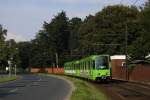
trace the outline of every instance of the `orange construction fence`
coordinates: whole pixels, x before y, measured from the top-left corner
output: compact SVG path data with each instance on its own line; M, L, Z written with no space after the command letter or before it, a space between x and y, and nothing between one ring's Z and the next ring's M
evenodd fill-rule
M63 74L64 72L64 68L62 67L57 67L59 68L53 67L54 68L50 67L45 67L47 68L31 68L30 72L33 73L56 73Z

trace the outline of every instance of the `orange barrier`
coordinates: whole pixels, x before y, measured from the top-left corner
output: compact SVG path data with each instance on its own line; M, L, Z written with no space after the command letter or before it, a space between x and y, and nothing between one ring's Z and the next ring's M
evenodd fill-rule
M39 68L31 68L30 72L33 73L39 73L41 69Z
M46 67L48 68L31 68L30 72L33 73L46 73L44 72L49 73L54 73L63 74L64 72L64 68L62 67L57 67L59 68L53 67L55 68L49 67L50 68Z

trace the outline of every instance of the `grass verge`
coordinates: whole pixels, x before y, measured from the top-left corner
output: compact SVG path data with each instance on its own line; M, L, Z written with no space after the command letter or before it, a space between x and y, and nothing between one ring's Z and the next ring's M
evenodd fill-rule
M101 92L94 86L89 82L76 78L68 76L62 75L57 75L55 76L60 76L68 80L74 84L72 85L74 85L72 94L69 100L108 100L107 96L103 93ZM51 75L55 75L53 74L48 74Z
M2 83L10 81L16 80L17 77L15 76L10 76L12 77L6 76L2 76L4 77L0 77L0 83Z
M106 96L101 92L98 90L91 84L86 81L75 78L64 76L65 78L69 80L74 84L75 88L70 99L71 100L108 100Z

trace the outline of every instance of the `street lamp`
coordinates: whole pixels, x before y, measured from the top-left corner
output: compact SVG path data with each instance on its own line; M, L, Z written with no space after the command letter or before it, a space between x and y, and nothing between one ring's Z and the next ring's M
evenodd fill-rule
M56 65L58 69L58 53L54 54L56 55Z
M8 61L9 69L8 67L9 73L9 78L11 75L11 61L9 59Z
M14 67L15 65L15 77L17 73L17 65L15 63ZM17 56L18 48L15 48L16 50L16 54ZM16 59L17 59L17 58L16 57Z

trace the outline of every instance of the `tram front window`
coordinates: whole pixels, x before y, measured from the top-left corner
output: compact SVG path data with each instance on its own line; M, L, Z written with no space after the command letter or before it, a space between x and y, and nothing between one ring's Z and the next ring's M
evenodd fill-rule
M107 61L109 61L107 56L99 56L101 57L97 57L96 60L96 69L108 69L109 67L109 62Z

